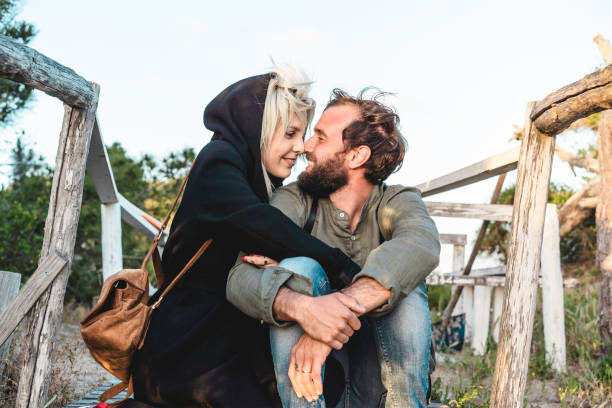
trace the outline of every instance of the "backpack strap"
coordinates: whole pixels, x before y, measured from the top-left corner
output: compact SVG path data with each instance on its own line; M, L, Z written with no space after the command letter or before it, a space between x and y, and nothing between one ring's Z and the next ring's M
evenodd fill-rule
M306 232L310 234L312 231L314 224L318 207L318 198L317 198L313 196L312 199L313 199L308 218L303 228Z

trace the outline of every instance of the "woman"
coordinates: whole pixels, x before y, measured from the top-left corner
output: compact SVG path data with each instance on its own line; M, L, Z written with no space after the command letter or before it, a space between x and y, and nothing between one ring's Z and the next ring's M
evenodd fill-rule
M279 211L267 204L272 189L288 176L297 156L303 152L303 135L314 111L314 102L307 97L309 83L291 70L270 73L241 80L224 90L204 110L204 125L215 134L197 157L180 206L174 219L162 260L166 283L170 282L207 239L213 238L213 243L193 267L169 293L154 314L144 346L136 356L133 364L135 398L150 404L177 407L205 406L218 407L266 407L279 405L278 397L270 390L274 378L266 327L243 314L226 301L225 292L227 275L240 251L262 254L278 260L299 255L316 259L331 278L342 274L353 276L360 268L340 251L329 247L300 229Z

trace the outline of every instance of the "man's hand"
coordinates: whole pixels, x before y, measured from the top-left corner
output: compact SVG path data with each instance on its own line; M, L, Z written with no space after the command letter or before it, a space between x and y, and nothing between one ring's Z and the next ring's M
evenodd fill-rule
M323 386L321 374L323 364L330 353L332 349L327 345L314 339L307 334L303 334L295 345L292 347L288 374L294 390L299 398L304 397L310 402L315 400L323 393Z
M241 257L242 261L249 263L261 269L265 269L269 267L278 265L277 261L271 258L261 255L256 254L252 254L247 256Z
M361 326L358 316L365 313L366 309L352 297L339 292L317 297L306 296L292 291L283 287L278 292L274 302L273 307L276 316L279 320L296 321L312 338L322 342L331 347L338 350L346 343L355 330L359 330Z

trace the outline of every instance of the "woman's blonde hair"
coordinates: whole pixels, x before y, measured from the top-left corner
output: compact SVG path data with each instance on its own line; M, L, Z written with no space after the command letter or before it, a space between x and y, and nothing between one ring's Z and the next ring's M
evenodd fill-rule
M272 77L269 82L266 97L263 113L262 128L260 145L262 154L262 165L268 193L272 193L272 187L266 170L263 166L263 159L270 145L277 126L281 126L284 135L294 114L298 115L303 122L304 128L307 129L314 115L315 103L313 99L309 98L310 86L312 82L304 73L288 65L274 66L271 71Z

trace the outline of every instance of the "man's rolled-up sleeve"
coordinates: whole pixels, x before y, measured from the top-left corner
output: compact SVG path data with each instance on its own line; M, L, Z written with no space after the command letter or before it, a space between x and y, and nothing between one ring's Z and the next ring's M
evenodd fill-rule
M374 279L391 292L391 296L387 303L372 311L373 315L380 315L388 312L402 299L415 289L439 263L440 245L438 232L418 191L410 189L402 189L393 195L393 191L386 192L392 197L387 201L383 200L378 211L378 218L380 229L385 241L370 253L362 270L354 277L354 281L362 277L369 277ZM391 186L389 190L397 188Z
M274 266L263 269L254 266L241 260L245 253L241 253L238 257L236 263L229 273L226 288L226 296L227 300L248 316L279 326L287 325L287 322L280 322L275 319L273 309L273 304L280 287L284 285L293 291L307 295L312 295L313 285L311 279L305 277L278 266ZM305 198L299 191L295 185L290 185L277 190L269 203L279 209L300 227L304 224L305 210L310 207L310 200Z
M313 285L311 280L279 266L274 266L263 269L258 268L239 259L246 254L240 254L237 262L229 273L226 289L226 296L227 300L248 316L278 326L283 326L289 323L281 322L274 317L273 304L280 287L284 285L297 292L308 295L312 295Z

